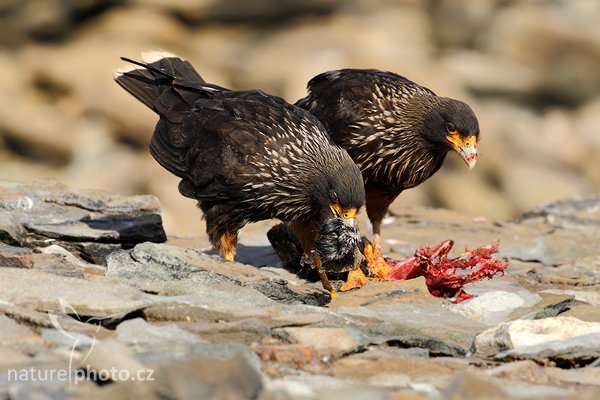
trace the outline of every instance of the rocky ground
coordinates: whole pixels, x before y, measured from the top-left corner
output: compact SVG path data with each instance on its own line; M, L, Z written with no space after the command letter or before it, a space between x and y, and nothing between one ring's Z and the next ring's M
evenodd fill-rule
M450 154L443 168L432 179L402 195L401 203L440 207L501 219L510 219L543 202L600 192L600 73L600 3L596 0L325 0L176 0L1 0L0 11L0 177L27 180L51 176L73 187L90 187L128 194L151 193L162 199L164 225L171 234L199 237L204 232L189 215L195 212L195 203L177 194L178 179L163 170L149 155L147 148L157 117L113 82L113 69L122 66L120 55L138 59L142 50L165 49L190 60L208 81L235 89L259 88L293 102L306 95L306 82L318 73L337 68L376 68L397 72L443 95L467 101L478 117L481 129L480 157L476 168L468 173L457 154Z
M419 246L454 238L457 248L481 246L499 238L502 256L511 258L506 275L470 285L465 289L478 297L456 304L430 295L422 278L406 281L370 283L362 289L344 293L331 302L318 282L308 282L281 268L266 241L267 222L244 229L239 263L226 262L203 249L205 237L192 242L166 237L162 227L159 202L152 196L127 197L96 191L71 189L51 180L24 183L0 181L0 399L115 398L323 399L334 398L399 399L597 399L600 395L600 197L596 196L543 205L510 222L467 217L445 209L394 207L384 227L385 253L397 258L409 256Z

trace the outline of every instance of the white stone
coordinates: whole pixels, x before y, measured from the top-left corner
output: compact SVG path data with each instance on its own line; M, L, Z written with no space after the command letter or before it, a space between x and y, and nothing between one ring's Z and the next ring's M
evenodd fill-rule
M517 293L502 291L490 291L464 302L457 304L449 309L472 319L480 321L488 325L496 324L503 321L515 310L522 307L528 307L534 305L542 299L539 295L524 290Z
M587 322L571 317L555 317L536 320L517 320L503 323L495 327L489 329L477 335L474 341L476 352L481 354L492 355L502 351L523 348L529 346L543 345L543 344L555 341L567 340L585 335L600 335L600 323L596 322Z

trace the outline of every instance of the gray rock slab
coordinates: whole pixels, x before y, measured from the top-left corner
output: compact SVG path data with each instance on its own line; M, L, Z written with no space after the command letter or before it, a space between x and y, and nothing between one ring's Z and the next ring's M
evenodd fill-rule
M474 298L465 301L448 308L452 311L471 319L481 322L486 325L495 325L506 320L516 309L530 307L540 302L542 299L538 294L524 290L514 292L502 291L492 291L484 293Z
M52 330L61 329L69 333L77 332L92 337L103 339L114 336L114 331L98 325L100 320L96 319L86 324L86 318L70 315L62 311L56 312L53 310L46 312L37 311L26 307L18 306L12 304L0 303L0 311L14 320L24 324L29 327L33 327L36 331L40 330L43 333L45 329ZM64 310L69 312L71 310Z
M87 353L85 359L80 360L78 367L85 367L96 370L105 370L109 371L112 369L120 371L125 371L132 377L142 377L136 372L149 370L148 366L141 363L136 359L134 350L126 344L114 339L107 339L96 343ZM145 383L152 383L150 381Z
M592 306L600 307L600 291L592 290L588 290L585 288L580 288L578 289L547 289L542 291L541 293L547 293L573 296L575 301L576 301L588 304Z
M71 332L53 329L42 329L42 338L54 347L70 353L74 349L78 351L86 351L97 343L97 339L94 334L92 331L89 335L85 333L75 331Z
M531 384L520 382L499 380L471 372L465 372L456 374L452 381L441 393L441 398L458 399L476 399L480 398L491 399L506 399L510 400L525 399L539 399L570 398L578 392L574 389L568 388L563 388L551 385Z
M9 245L4 243L0 243L0 267L19 268L33 268L34 262L34 255L32 250L20 247L14 246Z
M600 368L594 367L587 367L583 368L572 369L554 368L545 368L545 373L551 381L563 384L567 384L591 386L600 386Z
M250 364L255 368L260 369L261 365L260 360L253 350L243 344L237 343L230 343L222 344L199 341L187 341L183 342L155 342L139 343L131 347L137 361L145 365L163 365L186 360L195 357L199 357L211 359L224 359L232 357L236 354L241 354L246 360Z
M279 399L317 399L330 400L342 398L348 398L362 400L383 400L389 398L389 394L385 390L361 383L352 382L338 377L322 374L307 374L299 373L297 374L270 379L265 386L265 397Z
M535 271L539 281L544 284L554 286L562 286L585 287L597 288L600 287L600 257L595 249L596 254L580 257L572 257L569 262L564 263L554 266L546 266ZM600 243L600 239L595 243ZM589 246L593 246L590 242Z
M240 353L235 353L227 357L217 359L196 356L184 361L168 365L163 365L157 373L170 388L173 395L177 398L216 398L247 399L258 398L263 388L263 378L259 367L249 361Z
M365 335L359 332L349 328L306 327L288 327L275 330L273 333L278 336L289 342L305 345L313 346L319 356L331 356L338 357L346 354L355 352L366 347L369 341Z
M271 328L264 322L255 318L251 318L230 322L210 323L180 323L178 326L197 335L203 339L212 343L238 343L249 344L271 338Z
M477 321L489 326L493 326L503 322L519 318L530 319L536 319L554 317L567 310L568 310L575 296L544 293L535 293L517 285L513 285L512 291L494 291L484 292L469 290L471 294L480 293L477 297L467 300L448 308L466 317Z
M583 303L584 304L576 304L570 307L570 309L562 314L560 315L567 317L573 317L583 321L594 322L600 323L600 308L598 307Z
M539 296L541 297L541 301L530 307L524 308L520 308L512 312L508 319L509 320L518 318L521 319L539 319L555 317L559 315L563 315L567 311L573 306L574 296L565 294L557 294L538 292Z
M597 194L585 197L566 200L542 205L524 213L519 221L522 226L546 226L552 229L545 234L529 240L521 241L521 254L513 254L514 257L524 260L538 260L549 266L567 265L581 263L577 260L598 257L597 245L600 241L600 198Z
M202 342L203 340L191 332L180 328L172 324L164 325L159 325L151 324L140 318L133 319L124 321L119 324L116 329L117 335L117 340L126 343L132 344L158 342L170 342L174 341L183 342Z
M534 359L538 360L547 359L577 360L583 359L589 362L600 356L600 323L582 321L572 317L560 317L532 320L518 320L504 323L483 332L474 339L474 346L477 353L487 355L494 355L498 359Z
M166 241L160 214L160 204L154 196L134 196L130 197L94 190L72 190L53 180L49 179L23 183L4 180L0 181L0 211L9 212L15 224L23 226L28 233L26 241L30 244L43 244L43 239L54 239L66 241L121 243L137 243L150 240L160 242Z
M65 248L59 245L54 244L49 246L38 249L39 254L35 254L34 261L34 268L47 272L65 276L79 277L82 278L90 275L105 276L105 267L87 262L76 256Z
M521 221L536 220L542 220L546 223L555 227L565 228L600 227L600 195L589 195L589 196L571 199L550 203L543 204L524 213L521 217Z
M139 290L110 281L94 281L60 276L36 270L29 270L9 268L0 268L0 303L10 304L41 311L58 310L67 309L66 313L87 316L122 318L125 314L142 309L152 304L150 297Z
M584 257L598 255L594 247L600 240L600 231L564 230L554 230L545 234L541 232L544 228L542 226L537 228L533 227L538 233L536 236L522 240L517 243L511 244L510 248L506 249L504 253L510 257L525 261L539 261L548 266L554 266L573 263L578 259Z
M474 337L487 327L483 324L448 310L455 306L445 300L433 297L429 293L422 277L413 280L389 282L371 282L359 290L341 295L330 304L328 308L364 323L355 327L371 338L372 343L385 343L407 347L417 347L428 348L432 354L457 356L466 354L469 350Z
M175 298L166 302L159 302L143 310L144 315L148 320L157 321L174 321L205 322L209 323L216 322L230 322L242 319L254 318L268 321L271 315L279 313L277 306L259 308L250 306L248 307L240 307L239 305L217 304L208 305L199 303L192 297L186 296L186 298Z
M451 256L459 255L463 247L474 248L484 245L496 240L500 240L499 258L504 256L522 261L539 261L548 266L570 264L581 258L597 256L597 243L600 243L600 232L597 228L598 213L594 207L588 204L587 211L582 211L576 218L578 223L562 226L558 229L544 218L524 218L520 221L514 222L479 221L449 210L437 209L433 210L420 207L406 207L395 211L393 219L386 227L386 237L388 242L384 246L384 253L391 251L392 255L410 256L418 246L433 245L450 238L455 239L456 246ZM406 240L403 246L393 245L399 240ZM570 202L565 202L565 207L569 207ZM569 219L566 211L564 219ZM596 204L594 200L589 204ZM395 246L398 250L394 251Z
M0 347L10 348L28 354L35 354L46 348L46 345L39 335L26 326L18 323L12 319L4 315L0 315Z
M355 354L336 360L331 367L331 375L355 383L360 383L398 389L407 389L419 384L430 388L430 392L436 392L449 383L454 373L454 368L441 364L430 358L404 356L391 353L385 353L377 351L367 351L367 352Z
M31 399L31 398L50 399L69 398L68 390L70 381L75 385L73 375L69 375L69 358L60 359L54 358L39 360L31 357L27 362L12 366L3 371L0 371L0 396L5 395L4 398ZM82 389L92 382L81 382L79 388ZM50 397L45 395L50 393Z
M4 347L0 347L0 371L3 371L11 366L14 367L21 364L24 364L30 361L30 357L21 352L16 350L12 348Z
M141 382L123 382L105 386L85 398L97 399L114 398L121 399L138 398L153 399L166 398L189 399L247 399L258 398L263 388L263 379L260 370L246 360L243 355L237 353L223 358L215 359L210 357L194 356L184 360L151 367L153 381Z
M287 281L268 271L264 271L253 266L225 261L216 256L211 256L192 249L185 249L165 244L148 243L137 244L132 250L113 253L107 258L107 275L126 279L144 288L161 292L177 293L179 285L180 294L189 293L190 284L221 283L235 284L255 289L269 297L280 302L289 303L297 302L311 304L323 304L329 299L322 289L317 286Z
M238 307L240 311L277 305L278 303L270 299L255 289L230 283L212 283L184 282L176 286L165 286L165 294L153 296L152 297L156 302L156 306L164 304L174 303L189 304L194 306L209 307Z
M0 211L0 241L8 244L17 246L21 246L25 243L27 232L23 226L14 219L9 211Z
M572 337L562 340L554 340L535 345L524 346L520 346L513 349L500 352L495 355L495 359L506 361L525 359L530 359L542 362L549 360L561 365L573 365L578 366L590 364L600 358L600 333L591 333Z

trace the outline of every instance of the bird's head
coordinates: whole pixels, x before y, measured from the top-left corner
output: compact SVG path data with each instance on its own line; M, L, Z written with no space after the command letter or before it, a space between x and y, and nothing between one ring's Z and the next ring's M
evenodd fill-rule
M477 144L479 137L479 126L478 121L473 111L466 103L449 98L437 97L433 107L428 110L425 119L425 129L423 133L426 139L437 147L447 151L452 150L456 151L463 159L471 170L474 167L478 157Z
M331 213L329 217L331 219L339 219L349 226L354 226L356 216L362 204L359 205L354 199L342 195L343 200L340 200L340 197L335 190L331 189L329 197L329 209Z
M335 172L324 174L316 183L316 200L321 211L321 219L340 218L347 226L354 226L356 216L365 201L365 194L364 185L360 171L357 167L346 154L351 163L347 163L344 168L338 168Z

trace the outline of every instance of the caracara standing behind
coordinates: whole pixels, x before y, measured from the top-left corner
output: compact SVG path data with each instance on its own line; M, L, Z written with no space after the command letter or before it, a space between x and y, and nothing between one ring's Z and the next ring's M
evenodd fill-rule
M321 265L319 253L312 251L321 226L330 219L337 218L351 225L365 198L361 173L346 151L333 144L320 122L308 112L261 91L231 91L205 82L189 63L173 55L162 53L148 53L143 56L146 64L124 59L139 67L116 72L115 78L118 84L159 115L150 146L151 153L162 166L180 178L179 190L182 195L197 200L206 220L208 235L213 246L228 260L234 260L238 232L246 223L275 218L290 222L305 252L319 272L324 287L334 294Z
M441 166L448 151L453 150L459 153L471 169L477 160L478 121L471 108L461 101L437 96L430 90L394 73L372 70L345 69L322 73L308 82L308 96L295 103L314 114L323 124L335 143L345 148L362 172L365 185L367 214L373 226L373 242L375 247L379 247L382 221L391 203L404 190L418 185L433 175Z

